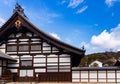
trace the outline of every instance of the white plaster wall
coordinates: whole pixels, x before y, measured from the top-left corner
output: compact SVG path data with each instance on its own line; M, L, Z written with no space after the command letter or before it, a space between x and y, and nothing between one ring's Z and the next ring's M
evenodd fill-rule
M46 69L35 69L35 72L46 72Z
M60 62L70 62L70 58L59 58Z
M42 63L46 62L46 58L34 58L34 63Z
M26 70L20 70L20 77L22 77L26 76Z
M46 66L46 62L45 64L40 64L42 63L38 64L34 64L34 67L45 67Z
M47 58L47 62L58 62L58 58Z
M19 69L8 69L13 73L17 73L17 70Z
M5 53L5 49L0 49L1 52Z

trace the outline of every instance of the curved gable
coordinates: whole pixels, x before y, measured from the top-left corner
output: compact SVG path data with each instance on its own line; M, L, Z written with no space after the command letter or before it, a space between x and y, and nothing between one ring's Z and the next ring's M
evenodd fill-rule
M49 44L52 45L61 51L61 52L70 53L71 55L72 66L78 66L81 59L84 55L85 52L86 51L72 46L63 42L61 42L61 41L54 38L48 34L47 34L41 30L39 29L31 23L22 15L20 14L22 13L16 12L15 12L7 22L1 27L0 32L1 32L0 35L0 42L2 42L2 41L7 39L9 37L7 36L12 36L12 33L16 34L19 33L24 33L25 31L29 32L33 34L35 34L40 38Z

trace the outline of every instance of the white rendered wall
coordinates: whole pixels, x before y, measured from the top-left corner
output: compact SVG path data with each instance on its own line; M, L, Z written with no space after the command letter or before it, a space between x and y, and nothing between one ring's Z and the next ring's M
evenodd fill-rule
M103 71L99 70L95 70L93 71L87 70L85 71L72 71L72 82L104 82L102 83L107 82L111 83L120 82L120 70L101 70Z

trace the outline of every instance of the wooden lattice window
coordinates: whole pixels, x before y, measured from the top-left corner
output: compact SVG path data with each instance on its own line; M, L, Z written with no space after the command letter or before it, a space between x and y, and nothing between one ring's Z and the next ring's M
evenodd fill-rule
M7 46L7 51L17 51L17 46L15 45L9 45L11 46Z
M38 44L34 45L31 45L31 50L35 51L33 50L37 51L35 50L41 50L41 45L40 44L36 45Z
M19 51L28 51L29 50L29 46L27 45L19 45Z
M32 65L32 60L21 60L21 66L24 67L31 67Z

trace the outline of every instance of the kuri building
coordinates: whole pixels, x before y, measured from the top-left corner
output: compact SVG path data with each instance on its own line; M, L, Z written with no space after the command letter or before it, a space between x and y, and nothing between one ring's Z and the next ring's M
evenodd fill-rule
M0 29L0 77L7 80L20 81L28 81L30 80L35 81L46 82L50 81L55 82L64 82L64 81L68 82L72 82L72 67L77 67L79 64L83 56L84 56L85 50L81 49L79 49L68 44L61 42L61 41L54 38L44 32L32 24L27 18L24 13L24 9L18 4L16 4L13 14L9 19Z

